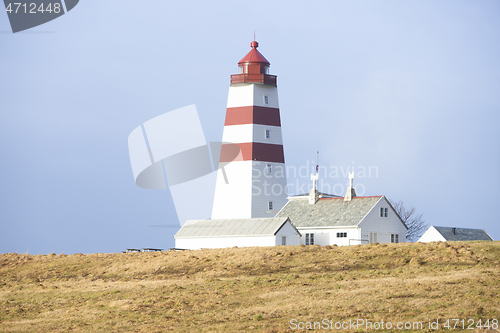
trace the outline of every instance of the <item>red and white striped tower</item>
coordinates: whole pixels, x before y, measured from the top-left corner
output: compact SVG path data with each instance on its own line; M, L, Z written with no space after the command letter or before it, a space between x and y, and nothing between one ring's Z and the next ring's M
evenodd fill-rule
M284 156L277 88L277 77L268 74L270 63L257 49L258 43L254 40L251 44L252 49L239 63L239 74L231 75L231 84L229 90L219 169L217 179L212 215L212 219L247 218L272 217L287 203L285 161ZM238 144L240 151L238 158L234 160L234 145L224 143Z

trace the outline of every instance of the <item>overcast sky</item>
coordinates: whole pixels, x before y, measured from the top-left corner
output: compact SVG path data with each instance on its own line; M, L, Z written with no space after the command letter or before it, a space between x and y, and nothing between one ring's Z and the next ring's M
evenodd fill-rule
M358 195L383 195L417 208L429 225L483 228L496 240L500 239L500 223L496 209L500 179L500 1L486 1L252 1L151 1L143 2L82 0L72 11L55 20L22 33L11 34L7 14L0 13L0 172L0 252L38 253L118 252L127 248L173 248L176 229L157 226L179 225L169 190L145 190L134 184L126 138L135 127L165 112L195 103L208 141L221 141L230 75L238 72L237 63L249 50L255 29L262 54L272 63L270 73L277 75L286 163L288 167L312 166L319 149L321 166L338 172L320 180L339 194L348 181L341 172L353 167L357 172ZM307 177L288 177L289 183L311 185ZM200 198L195 192L190 199L194 210ZM372 173L362 177L361 169L371 167Z

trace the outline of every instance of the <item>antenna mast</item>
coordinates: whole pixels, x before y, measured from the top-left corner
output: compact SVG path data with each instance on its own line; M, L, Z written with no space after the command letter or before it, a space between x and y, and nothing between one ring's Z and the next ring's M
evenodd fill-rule
M317 161L316 170L316 174L318 174L319 170L319 151L317 151Z

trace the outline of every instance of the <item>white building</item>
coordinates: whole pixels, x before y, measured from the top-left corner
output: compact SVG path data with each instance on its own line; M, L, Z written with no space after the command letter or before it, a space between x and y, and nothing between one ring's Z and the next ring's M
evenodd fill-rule
M350 174L351 185L348 189L345 197L324 197L320 196L314 185L309 195L290 197L288 202L276 217L288 217L303 236L300 244L309 245L350 245L374 243L393 243L406 242L406 234L407 228L385 196L371 196L357 197L352 184L354 174ZM313 176L314 184L318 176Z
M475 241L479 240L486 241L493 241L492 237L488 235L484 229L457 228L453 227L447 227L431 226L420 238L418 242L448 241Z
M229 92L216 187L212 213L212 219L253 218L272 217L286 204L286 175L277 87L277 77L268 74L270 63L257 49L258 43L254 40L251 44L252 49L238 64L240 73L231 76L231 83Z
M289 245L299 245L301 236L300 232L292 225L286 216L285 218L265 218L243 219L203 220L189 220L185 224L177 233L174 237L177 249L185 249L218 248L264 246Z

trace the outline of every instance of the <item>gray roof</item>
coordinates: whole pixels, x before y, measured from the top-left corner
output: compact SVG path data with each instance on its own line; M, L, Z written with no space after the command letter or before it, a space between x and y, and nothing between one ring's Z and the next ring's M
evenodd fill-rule
M482 229L456 228L448 227L443 227L433 226L447 241L469 241L478 240L493 241L493 239Z
M297 227L318 227L341 226L357 226L361 221L383 196L370 196L368 197L354 197L351 202L345 201L343 197L337 198L321 198L314 205L310 205L308 199L291 199L275 217L289 217L293 224Z
M287 221L289 221L288 217L282 217L278 218L259 218L237 219L223 219L201 220L188 220L173 238L196 237L208 237L231 236L272 236L276 234Z

